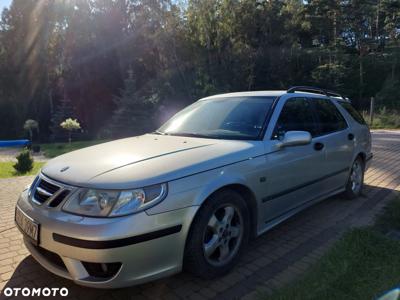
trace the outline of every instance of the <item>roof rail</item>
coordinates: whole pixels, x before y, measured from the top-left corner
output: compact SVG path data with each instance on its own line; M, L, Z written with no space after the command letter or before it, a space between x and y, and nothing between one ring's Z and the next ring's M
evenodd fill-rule
M309 92L314 93L325 95L329 97L332 96L336 97L340 97L347 101L346 96L345 98L342 94L332 91L316 87L306 86L296 86L289 88L287 91L287 93L293 93L297 91Z

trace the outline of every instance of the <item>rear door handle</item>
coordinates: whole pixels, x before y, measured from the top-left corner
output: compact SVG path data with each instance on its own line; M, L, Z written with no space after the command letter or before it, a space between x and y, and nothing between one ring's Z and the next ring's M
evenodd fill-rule
M354 140L354 136L355 138L354 134L350 133L348 135L348 140Z
M319 142L318 142L314 144L314 149L317 151L319 151L323 149L324 148L324 144Z

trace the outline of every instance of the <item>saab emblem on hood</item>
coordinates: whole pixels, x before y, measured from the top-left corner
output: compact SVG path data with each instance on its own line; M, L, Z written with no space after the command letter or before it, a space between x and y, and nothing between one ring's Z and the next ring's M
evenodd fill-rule
M70 167L68 166L64 167L60 170L60 172L64 172L68 170Z

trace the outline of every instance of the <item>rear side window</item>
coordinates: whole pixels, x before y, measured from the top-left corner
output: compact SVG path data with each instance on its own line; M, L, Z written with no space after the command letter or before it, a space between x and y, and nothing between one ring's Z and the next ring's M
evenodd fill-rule
M314 137L317 133L316 123L314 119L310 102L304 98L292 98L287 100L283 107L280 115L276 124L274 132L273 139L277 139L281 137L288 131L308 131Z
M347 128L347 124L344 118L341 114L337 108L330 100L326 99L311 99L312 103L313 103L320 131L320 135L323 135L337 131L343 130L343 129Z
M364 119L358 111L348 102L339 101L339 103L351 116L357 123L364 125L366 125L366 123Z

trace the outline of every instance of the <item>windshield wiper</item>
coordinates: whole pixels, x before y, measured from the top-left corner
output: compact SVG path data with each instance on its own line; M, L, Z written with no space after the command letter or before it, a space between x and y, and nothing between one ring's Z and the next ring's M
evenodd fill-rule
M187 137L191 137L208 138L217 138L214 136L204 134L194 133L187 133L183 132L181 133L164 133L164 134L172 136L178 136Z
M191 133L186 132L178 133L169 133L157 131L151 133L154 134L168 136L172 136L191 137L203 138L214 139L219 139L238 140L251 140L255 138L250 136L230 135L211 135L207 134Z
M162 135L166 135L166 133L158 131L153 131L155 132L151 132L151 134Z

